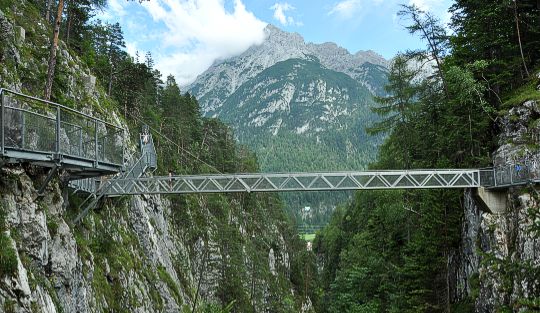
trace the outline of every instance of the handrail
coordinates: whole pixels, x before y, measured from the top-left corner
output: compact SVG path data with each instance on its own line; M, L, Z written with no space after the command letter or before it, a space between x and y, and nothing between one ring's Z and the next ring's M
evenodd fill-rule
M109 122L107 122L98 118L81 112L76 110L57 103L50 101L27 95L14 91L3 88L0 88L0 96L4 93L9 93L26 98L34 100L40 102L48 104L52 106L57 107L70 112L86 117L99 122L110 126L119 129L124 129Z
M125 146L119 147L114 145L118 136L125 136L125 129L100 119L64 106L60 104L30 96L0 87L0 135L1 139L0 146L0 155L14 155L18 152L26 153L16 157L31 160L37 157L41 159L43 154L49 154L50 160L56 162L64 160L62 156L76 156L84 160L93 162L92 166L80 164L84 167L93 168L101 168L100 163L123 166L125 150ZM38 130L38 136L34 138L33 144L37 142L38 146L30 147L25 144L26 133L31 129ZM62 141L63 136L67 136L68 141ZM83 147L89 144L93 147L89 149ZM41 153L40 157L31 152ZM96 150L93 154L91 149ZM27 128L28 124L32 128Z
M45 118L52 121L54 121L57 119L54 117L48 116L43 114L31 111L23 108L19 108L10 106L5 106L6 109L14 110L15 111L19 111L34 115L40 117ZM75 124L69 122L61 121L61 124L75 127L79 129L83 129L83 127L79 125ZM107 136L103 136L100 138L104 138ZM117 129L121 129L123 128L119 128Z

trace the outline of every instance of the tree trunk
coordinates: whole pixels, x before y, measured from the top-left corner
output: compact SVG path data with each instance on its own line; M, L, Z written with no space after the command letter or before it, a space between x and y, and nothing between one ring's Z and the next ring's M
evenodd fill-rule
M54 30L50 52L48 64L47 79L45 89L45 94L44 96L45 100L50 100L51 93L55 70L56 60L56 52L58 45L60 25L61 24L63 8L64 4L64 0L59 0L58 8L55 23Z
M517 9L517 0L514 0L514 15L516 24L516 28L518 39L519 46L522 60L523 64L527 77L529 77L530 76L526 63L523 51L521 39L519 24L519 21Z
M114 76L114 72L112 68L111 69L109 77L108 88L107 93L110 97L112 91L112 87Z
M112 90L112 84L114 76L114 66L112 60L112 42L109 46L108 56L108 60L110 67L109 80L108 85L108 89L107 93L110 97Z
M68 47L69 47L69 42L71 30L72 18L72 6L67 3L66 2L67 12L67 20L66 31L65 42Z

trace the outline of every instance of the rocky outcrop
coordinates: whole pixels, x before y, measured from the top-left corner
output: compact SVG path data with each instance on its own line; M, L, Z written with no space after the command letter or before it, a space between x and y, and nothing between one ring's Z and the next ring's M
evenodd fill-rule
M539 203L540 195L537 190L529 187L509 189L507 195L507 207L505 211L497 214L482 211L471 190L465 192L464 215L462 229L462 242L460 250L450 258L449 262L454 271L454 288L452 292L454 302L470 302L476 313L493 312L504 309L516 312L528 312L527 309L538 309L537 300L540 296L540 262ZM537 123L540 116L540 108L537 101L529 101L513 108L500 121L501 130L500 145L494 156L494 165L499 166L516 162L526 163L530 166L540 159L540 155L537 148L539 128Z
M127 201L116 201L106 207L98 214L90 215L82 225L70 225L71 209L65 209L63 194L58 182L51 184L45 197L39 199L33 182L41 179L40 175L32 176L19 167L2 169L0 200L2 211L5 215L10 241L17 252L17 268L15 272L4 276L0 284L0 308L9 308L10 312L107 312L119 307L135 312L176 312L192 306L195 300L195 289L198 294L199 304L219 301L224 267L231 256L224 253L223 239L216 223L208 223L194 242L192 237L197 225L181 228L175 224L170 202L159 197L135 197ZM253 266L250 253L244 254L237 273L248 289L255 288L254 293L263 295L252 300L257 312L265 312L267 303L288 293L273 286L272 280L287 280L289 268L289 254L286 241L276 228L265 240L275 240L272 246L267 247L266 276L252 272L264 270ZM212 221L212 215L204 206L203 201L198 213ZM250 238L244 238L243 250L255 249L249 244ZM257 276L257 284L250 287L250 278ZM238 220L238 228L251 227ZM113 299L110 293L117 294L121 298ZM188 211L187 219L193 222ZM269 223L272 228L278 225Z

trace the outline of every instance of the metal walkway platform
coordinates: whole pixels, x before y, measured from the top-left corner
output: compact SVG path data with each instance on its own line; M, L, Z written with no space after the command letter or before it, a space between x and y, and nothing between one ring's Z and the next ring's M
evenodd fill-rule
M5 163L12 163L27 162L40 166L55 168L61 168L68 171L71 179L90 177L96 177L118 173L123 169L124 153L124 130L112 124L62 105L4 89L0 89L0 159Z
M540 168L520 164L517 171L515 165L508 165L503 167L482 169L452 169L373 171L304 173L267 173L181 176L169 176L116 179L110 182L105 195L176 194L205 193L268 192L307 191L380 190L389 189L445 189L468 188L505 189L511 187L540 183Z
M110 182L111 186L106 192L107 195L172 194L205 193L261 192L308 191L332 191L370 189L421 189L444 188L475 188L481 186L480 176L480 170L413 170L409 171L373 171L351 172L315 173L266 173L219 175L169 176L143 178L133 179L116 179Z

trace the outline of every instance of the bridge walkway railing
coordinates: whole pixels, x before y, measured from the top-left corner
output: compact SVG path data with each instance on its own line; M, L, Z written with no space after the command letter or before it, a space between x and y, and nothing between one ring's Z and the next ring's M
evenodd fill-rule
M124 130L110 123L56 103L40 99L5 89L0 89L0 156L14 160L24 160L50 166L58 164L77 173L73 177L94 177L118 172L122 169L124 157Z
M490 189L502 189L514 186L521 186L533 183L540 183L540 165L536 162L517 162L515 163L502 165L487 169L480 169L480 176L481 186Z

